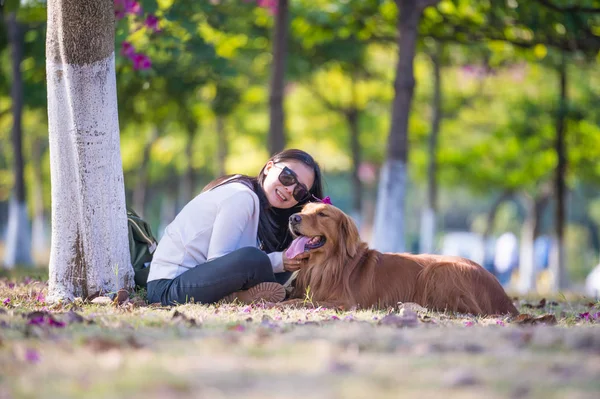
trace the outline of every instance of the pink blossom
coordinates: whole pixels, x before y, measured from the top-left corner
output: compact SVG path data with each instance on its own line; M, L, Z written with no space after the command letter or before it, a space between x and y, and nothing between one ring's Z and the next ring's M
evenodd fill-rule
M500 320L496 320L496 325L502 326L506 326L505 325L504 321Z
M121 54L130 58L132 58L133 57L135 53L135 49L133 45L130 42L124 41L121 46Z
M138 15L142 13L142 8L139 2L134 0L125 0L125 11L130 14L138 14Z
M10 298L6 298L3 302L3 303L5 306L9 304L11 301L11 299Z
M340 320L340 318L338 316L334 315L332 315L331 318L331 320Z
M15 284L14 282L10 282L9 284L8 282L8 286L10 289L14 289L15 285Z
M143 70L148 69L152 66L151 61L146 55L137 53L132 56L133 66L135 70Z
M149 14L146 18L144 24L146 27L154 31L155 32L159 32L160 30L158 26L159 22L159 20L155 15L151 14Z
M470 327L474 325L473 321L465 321L464 324L466 327Z
M278 9L278 0L257 0L257 5L262 8L265 8L269 10L271 14L276 14Z
M124 18L128 14L135 14L139 15L142 14L142 8L139 2L134 0L114 0L114 4L115 16L116 19L120 19Z

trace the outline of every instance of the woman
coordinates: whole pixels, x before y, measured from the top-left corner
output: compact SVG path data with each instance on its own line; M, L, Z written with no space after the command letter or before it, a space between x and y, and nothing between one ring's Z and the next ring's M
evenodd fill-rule
M213 303L223 299L231 301L235 299L248 303L258 300L276 302L285 299L285 290L282 284L292 272L300 268L307 255L302 253L291 260L286 257L285 250L293 240L287 226L289 216L299 211L304 204L314 197L321 198L323 193L320 167L309 154L301 150L291 149L275 154L262 168L257 178L240 175L222 177L208 184L203 191L185 206L172 223L168 225L153 257L147 285L149 303L159 302L165 305L184 303L193 300L198 303Z

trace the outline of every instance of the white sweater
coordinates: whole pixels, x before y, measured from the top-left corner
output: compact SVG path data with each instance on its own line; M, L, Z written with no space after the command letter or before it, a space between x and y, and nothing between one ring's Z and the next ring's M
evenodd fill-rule
M187 204L176 217L166 228L164 233L153 256L148 281L163 279L173 279L188 270L213 259L218 258L243 247L257 247L258 241L257 236L260 206L258 197L252 190L242 183L233 182L200 194ZM283 266L282 251L268 254L275 274L284 271Z

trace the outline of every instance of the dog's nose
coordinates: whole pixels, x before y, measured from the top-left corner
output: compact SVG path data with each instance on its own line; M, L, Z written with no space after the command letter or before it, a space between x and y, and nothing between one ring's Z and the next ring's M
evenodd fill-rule
M289 219L290 223L295 224L300 223L302 219L300 215L298 214L292 214Z

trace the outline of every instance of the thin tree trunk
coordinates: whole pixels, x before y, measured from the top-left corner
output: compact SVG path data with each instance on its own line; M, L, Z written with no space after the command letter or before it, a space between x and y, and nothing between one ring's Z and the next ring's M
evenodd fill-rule
M288 0L279 0L275 20L275 24L273 42L273 61L270 92L270 118L269 141L268 146L270 155L283 150L285 146L285 117L283 105L285 80L285 67L287 48L288 12Z
M553 280L552 289L555 292L566 288L568 284L565 265L564 235L566 200L566 189L565 178L567 165L565 136L567 105L567 87L566 64L565 54L563 54L562 62L559 72L559 77L560 93L556 124L556 134L555 149L558 161L555 177L556 205L555 223L557 243L555 261L552 265Z
M536 239L539 235L541 217L546 206L550 198L550 193L543 192L536 198L532 198L524 194L523 198L526 210L526 217L521 230L521 239L519 259L519 272L518 291L523 294L533 290L536 286L536 273L534 247Z
M482 236L482 240L484 247L484 255L483 259L484 267L489 270L492 270L493 266L493 252L490 251L491 249L489 245L487 245L489 238L493 232L496 215L499 208L502 203L511 198L513 194L512 191L507 190L502 193L494 202L490 208L487 215L487 219L485 229Z
M350 147L352 159L352 191L353 195L352 202L352 215L360 228L362 211L362 184L359 175L359 169L361 160L359 136L359 112L355 107L345 114L350 133Z
M25 194L24 165L22 146L23 85L21 70L21 64L23 57L24 37L21 26L17 20L15 12L10 12L6 18L9 41L11 49L12 69L12 77L11 92L13 123L11 136L14 158L13 169L15 178L13 195L9 207L9 215L4 263L6 267L11 268L17 265L32 265L31 248L31 235Z
M46 61L48 93L48 112L52 191L52 239L49 272L49 301L71 300L77 297L87 298L121 289L133 289L133 275L128 246L125 195L119 137L114 50L114 4L112 0L49 0L47 7Z
M177 202L178 204L177 208L180 210L193 198L194 188L194 179L193 156L193 145L195 133L197 125L190 123L188 126L188 144L185 151L186 161L187 166L186 166L183 177L180 181L179 188L179 197Z
M497 212L501 204L511 198L513 194L513 192L509 190L506 190L496 199L488 212L487 218L486 225L483 235L483 239L485 242L492 233Z
M150 162L150 154L153 144L157 140L159 133L159 128L154 125L144 145L141 165L138 172L136 184L133 194L133 208L139 215L143 217L145 213L146 203L146 195L148 188L148 169Z
M424 6L436 3L431 1L395 0L399 9L398 24L398 61L394 85L395 93L392 109L391 126L388 141L388 149L385 162L381 168L374 228L373 246L384 252L403 252L405 248L404 225L404 206L407 181L408 141L408 123L414 89L415 85L413 64L418 36L418 27Z
M443 116L441 106L442 100L441 77L441 66L442 46L437 42L435 53L431 56L433 67L433 90L432 113L432 125L428 143L428 177L426 206L423 210L421 218L421 229L420 252L425 253L431 253L434 249L434 242L436 230L437 194L437 155L438 139L441 121Z
M225 129L225 118L219 114L216 118L217 142L217 152L218 172L218 176L224 176L226 173L226 160L228 151L227 140L227 133Z
M44 208L43 181L40 160L42 156L42 144L40 139L35 138L32 145L32 152L31 161L33 169L33 211L32 234L32 248L37 262L47 256L48 246L48 242L46 232L46 222Z
M535 276L534 251L535 232L538 222L535 210L535 201L530 196L523 196L523 201L525 206L526 214L521 230L519 258L519 279L517 285L518 291L522 294L526 294L535 288L536 284Z

